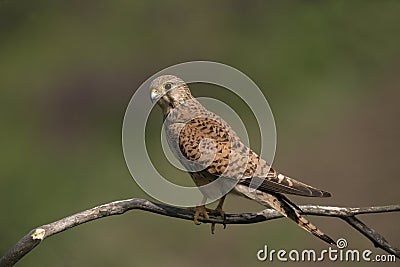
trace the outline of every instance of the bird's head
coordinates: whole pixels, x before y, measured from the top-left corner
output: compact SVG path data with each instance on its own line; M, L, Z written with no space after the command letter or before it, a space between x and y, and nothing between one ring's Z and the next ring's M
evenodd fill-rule
M158 77L151 82L150 87L151 92L150 94L152 102L156 102L162 109L164 113L168 113L170 109L174 108L178 106L188 100L193 98L188 87L185 82L181 79L175 76L171 75L164 75L159 77Z

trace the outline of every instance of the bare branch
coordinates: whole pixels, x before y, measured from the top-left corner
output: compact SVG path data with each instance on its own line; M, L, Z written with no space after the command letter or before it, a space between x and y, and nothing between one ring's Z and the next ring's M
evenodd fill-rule
M52 223L40 226L32 230L18 241L0 260L0 267L12 266L35 247L43 240L48 237L76 226L87 222L109 216L122 214L130 210L138 209L166 216L189 220L193 220L194 211L188 209L180 208L162 204L143 199L134 198L109 203L86 210L64 218ZM400 258L400 250L390 245L379 233L367 226L354 216L364 214L390 212L400 211L400 205L383 206L379 207L351 208L310 205L300 206L304 215L311 215L337 217L344 220L373 242L375 246L380 248ZM210 214L210 221L200 217L199 221L206 223L231 224L248 224L261 222L282 217L284 217L273 209L267 209L254 213L227 214L225 219L218 215Z

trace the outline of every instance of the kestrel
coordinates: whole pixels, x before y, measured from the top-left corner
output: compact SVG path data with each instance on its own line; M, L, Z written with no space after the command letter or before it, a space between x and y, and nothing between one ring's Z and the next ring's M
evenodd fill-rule
M252 199L265 206L271 207L292 220L302 228L330 244L335 244L332 238L325 234L299 213L300 209L283 194L291 194L312 197L331 197L330 193L310 186L282 174L271 168L268 163L243 143L232 128L219 116L208 110L193 97L187 84L180 78L170 75L165 75L157 78L151 82L150 88L152 101L157 103L162 109L167 140L171 149L175 154L191 176L193 180L198 187L209 184L214 181L225 181L216 185L210 190L202 192L205 198L212 199L218 191L223 192L224 187L231 188L230 192ZM226 195L225 193L220 199L217 208L213 210L206 208L204 204L195 207L194 223L199 225L198 218L201 214L205 219L209 219L208 212L217 212L224 216L222 208ZM216 226L212 225L212 232Z

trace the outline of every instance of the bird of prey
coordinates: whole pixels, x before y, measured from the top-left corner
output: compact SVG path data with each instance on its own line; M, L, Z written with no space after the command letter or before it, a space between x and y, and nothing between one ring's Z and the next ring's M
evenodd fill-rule
M193 180L198 187L209 184L222 176L225 181L234 182L233 188L230 192L252 199L265 206L271 207L292 220L299 226L317 237L330 244L335 244L332 238L325 234L300 214L301 210L283 194L291 194L310 197L331 197L330 193L313 187L286 176L271 168L268 163L243 143L232 128L220 117L207 109L193 97L187 84L180 78L170 75L163 75L153 80L150 85L151 100L159 105L162 109L167 140L170 147L191 176ZM205 219L209 219L208 212L217 212L224 216L222 208L226 194L220 198L217 208L213 210L206 208L204 204L194 208L195 212L194 223L199 225L198 218L201 214ZM202 192L205 198L211 199L214 192ZM220 182L215 190L223 189L224 185ZM216 226L212 225L212 232Z

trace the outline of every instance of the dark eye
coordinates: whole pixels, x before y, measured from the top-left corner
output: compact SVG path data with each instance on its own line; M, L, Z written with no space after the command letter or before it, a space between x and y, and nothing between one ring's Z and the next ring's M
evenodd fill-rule
M172 84L170 83L166 83L164 86L165 89L168 90L172 88Z

